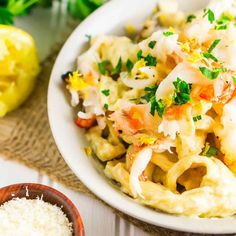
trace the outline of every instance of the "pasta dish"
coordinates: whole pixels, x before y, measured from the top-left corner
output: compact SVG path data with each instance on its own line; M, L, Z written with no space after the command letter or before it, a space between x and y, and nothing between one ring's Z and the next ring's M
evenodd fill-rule
M205 9L194 12L181 12L174 1L167 1L163 0L148 19L144 23L143 29L139 32L131 25L126 26L128 36L121 37L109 35L88 36L90 45L88 50L78 57L76 70L67 72L62 77L71 96L71 105L77 110L76 123L80 128L84 128L89 145L85 150L88 155L96 156L104 165L104 172L107 177L115 181L120 190L140 203L161 211L173 214L197 217L225 217L234 215L236 211L236 68L236 2L232 0L212 0Z

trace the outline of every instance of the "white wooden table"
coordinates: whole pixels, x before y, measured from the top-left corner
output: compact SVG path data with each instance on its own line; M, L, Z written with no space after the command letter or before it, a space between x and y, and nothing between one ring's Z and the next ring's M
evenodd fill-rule
M10 184L21 183L39 183L47 185L52 187L60 191L70 198L77 207L80 213L84 223L85 231L86 236L146 236L149 235L145 233L121 218L117 217L112 211L112 210L98 201L85 195L81 193L75 192L53 181L46 176L42 175L37 172L15 162L6 160L0 158L0 188Z
M84 222L85 232L87 236L144 236L148 235L126 221L118 217L107 207L98 201L87 196L81 193L77 193L51 180L46 176L41 175L35 171L28 168L15 162L6 160L0 158L0 187L16 183L31 182L44 184L55 188L67 195L75 204L78 208ZM41 59L45 58L48 53L51 46L60 36L60 31L65 28L65 5L62 0L62 4L54 4L53 9L43 10L35 10L32 15L32 16L17 20L16 25L28 31L34 36Z

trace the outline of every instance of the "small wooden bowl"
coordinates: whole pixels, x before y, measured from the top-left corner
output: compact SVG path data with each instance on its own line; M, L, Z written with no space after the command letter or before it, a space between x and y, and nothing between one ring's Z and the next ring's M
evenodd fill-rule
M70 199L68 199L65 195L58 191L50 187L44 185L31 183L24 183L20 184L16 184L0 188L0 205L4 204L6 202L13 199L14 198L21 198L25 197L27 199L35 199L42 196L43 201L50 203L53 205L57 205L58 207L62 207L62 211L65 213L68 218L69 222L71 222L73 226L73 236L84 236L84 229L82 220L80 215L77 209Z

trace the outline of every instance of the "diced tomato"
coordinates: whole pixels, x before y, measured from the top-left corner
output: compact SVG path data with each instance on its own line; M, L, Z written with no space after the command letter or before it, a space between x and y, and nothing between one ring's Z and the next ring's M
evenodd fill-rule
M78 117L75 122L77 126L81 127L79 128L83 128L87 129L90 128L94 125L96 121L96 117L94 115L92 118L88 119L83 119Z

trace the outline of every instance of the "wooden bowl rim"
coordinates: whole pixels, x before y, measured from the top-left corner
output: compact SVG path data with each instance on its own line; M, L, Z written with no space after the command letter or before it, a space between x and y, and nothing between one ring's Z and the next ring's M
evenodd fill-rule
M6 191L6 192L10 189L14 191L15 188L15 190L24 189L29 191L29 198L30 196L30 192L31 190L35 190L39 191L42 190L48 192L50 192L52 197L54 196L58 196L59 198L64 200L68 203L69 207L70 208L72 213L75 217L80 228L79 231L80 234L74 236L84 236L84 227L82 219L80 214L77 208L73 202L64 194L58 190L54 188L43 184L33 183L16 183L18 184L13 184L6 186L0 188L0 197L2 191ZM15 195L11 197L13 198L17 198L17 195ZM0 203L0 207L3 203L4 205L4 202ZM66 213L62 210L67 217L68 217Z

